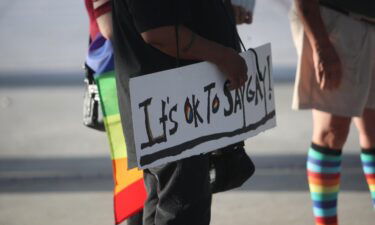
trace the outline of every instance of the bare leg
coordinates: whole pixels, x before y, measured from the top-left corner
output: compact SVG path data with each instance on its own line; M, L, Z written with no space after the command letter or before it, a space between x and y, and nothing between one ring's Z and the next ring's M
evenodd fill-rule
M359 136L360 144L363 149L368 149L375 148L375 109L365 109L363 114L362 117L360 117L354 118L354 122L359 132Z
M310 192L313 203L313 208L315 219L317 225L338 225L337 210L337 204L340 182L341 160L341 150L346 140L349 130L351 119L352 118L336 116L329 113L313 110L313 142L308 152L307 167L307 173Z
M362 148L361 159L363 165L363 169L369 188L372 198L373 206L375 210L375 109L365 109L364 113L363 113L362 117L354 119L355 124L358 129L359 133L360 144Z
M315 144L332 149L341 149L345 143L348 135L351 121L351 118L349 117L336 116L329 113L324 112L316 110L312 110L313 120L313 135L312 140Z

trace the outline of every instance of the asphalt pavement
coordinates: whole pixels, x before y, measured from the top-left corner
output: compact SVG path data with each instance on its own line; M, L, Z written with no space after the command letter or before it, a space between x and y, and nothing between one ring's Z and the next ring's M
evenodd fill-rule
M106 137L103 133L88 129L82 125L83 74L80 70L87 46L87 20L84 9L83 1L1 0L0 5L0 180L0 225L76 225L80 224L101 225L113 225L113 184L109 148ZM212 225L313 225L313 218L305 174L305 156L311 138L311 116L309 111L295 112L290 109L296 56L291 39L287 15L291 0L258 0L256 6L253 26L239 26L240 35L248 47L271 42L272 46L275 77L277 81L275 86L276 100L277 127L246 141L246 151L253 159L257 168L255 175L239 189L215 195L212 206ZM361 169L357 133L353 126L344 153L343 170L339 209L340 225L375 225L375 215Z
M1 87L0 95L0 225L42 225L46 224L63 225L87 224L96 225L113 225L112 198L113 185L109 155L109 148L104 134L84 127L81 122L82 88L78 82L77 85L55 86L40 86L26 85L19 87ZM277 127L247 141L246 146L247 152L253 159L257 167L256 174L241 188L214 196L212 208L212 225L232 224L243 225L253 224L262 225L313 225L313 219L305 175L305 156L311 134L311 124L310 111L296 112L290 110L292 83L277 83L275 87L277 111ZM353 128L346 146L343 165L342 190L340 197L339 216L343 225L374 225L375 214L372 208L369 193L365 184L358 155L359 149L356 130Z

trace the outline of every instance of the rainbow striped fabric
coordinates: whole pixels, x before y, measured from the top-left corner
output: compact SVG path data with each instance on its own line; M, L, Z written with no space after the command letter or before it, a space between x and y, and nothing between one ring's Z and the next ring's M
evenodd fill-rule
M338 225L337 210L337 202L340 183L341 159L341 151L332 150L312 144L312 145L308 152L307 169L308 180L311 197L313 204L313 208L316 225Z
M373 150L362 150L361 156L361 160L363 165L363 170L368 184L372 199L374 209L375 211L375 149L371 149Z
M119 110L116 85L115 74L113 70L113 52L110 42L99 35L91 44L86 62L95 72L95 80L98 87L106 131L110 146L111 152L111 157L113 165L114 189L114 208L115 222L117 225L142 209L146 198L146 193L143 180L143 172L137 168L128 170L127 163L127 154L125 140L123 133Z

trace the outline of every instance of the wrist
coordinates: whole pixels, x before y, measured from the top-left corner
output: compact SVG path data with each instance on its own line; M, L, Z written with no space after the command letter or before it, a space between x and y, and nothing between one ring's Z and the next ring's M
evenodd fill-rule
M217 65L219 65L221 64L230 58L233 54L237 54L237 53L234 49L222 46L221 47L217 49L218 50L214 52L212 60L209 60L213 63Z
M332 49L333 47L333 46L330 40L328 39L330 38L322 38L320 39L316 39L316 40L312 42L312 48L314 52L318 53L324 51L328 49Z

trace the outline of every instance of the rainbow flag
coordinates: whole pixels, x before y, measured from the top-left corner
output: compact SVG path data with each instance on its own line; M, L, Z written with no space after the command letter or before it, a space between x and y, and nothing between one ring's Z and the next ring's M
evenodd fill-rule
M145 189L143 179L143 171L136 168L129 170L127 164L127 154L125 140L123 133L119 110L116 85L115 76L113 69L113 51L110 42L100 36L91 43L88 57L86 62L95 72L95 80L98 88L106 131L110 146L111 152L111 157L113 166L114 188L114 207L115 223L118 224L140 211L143 207L147 195Z

